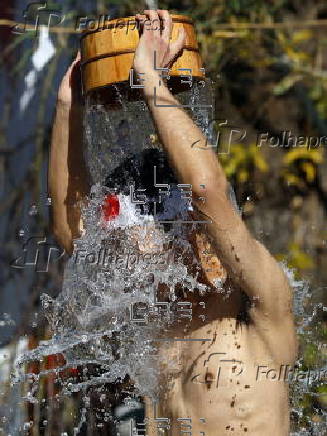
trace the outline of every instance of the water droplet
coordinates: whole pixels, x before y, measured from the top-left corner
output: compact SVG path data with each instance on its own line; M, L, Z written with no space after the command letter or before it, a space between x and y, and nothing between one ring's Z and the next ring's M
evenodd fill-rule
M25 422L23 428L25 431L31 428L31 427L33 423L31 422Z
M37 216L38 210L36 205L32 205L28 213L31 216L35 216L36 214Z

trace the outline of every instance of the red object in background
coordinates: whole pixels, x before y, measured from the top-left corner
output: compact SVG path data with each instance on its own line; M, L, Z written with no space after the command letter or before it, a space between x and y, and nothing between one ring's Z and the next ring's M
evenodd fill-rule
M58 354L52 355L48 355L46 359L46 369L59 369L64 366L66 365L66 360L63 354L59 353ZM79 376L80 372L78 368L68 368L63 370L59 371L59 375L62 377ZM47 377L54 376L54 374L49 374L51 375Z
M115 218L119 215L120 211L120 205L119 200L117 195L113 194L109 194L105 196L104 201L102 205L102 209L105 221L109 221Z

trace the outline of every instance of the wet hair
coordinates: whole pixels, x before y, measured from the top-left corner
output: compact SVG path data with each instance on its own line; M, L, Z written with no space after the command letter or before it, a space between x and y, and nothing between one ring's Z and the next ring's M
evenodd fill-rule
M145 189L144 195L151 199L156 199L158 195L158 189L154 183L154 177L155 171L157 183L163 183L175 186L178 182L173 170L164 151L155 148L144 150L140 153L129 156L123 160L121 164L110 173L105 180L105 186L118 192L125 195L129 195L131 185L136 189ZM242 213L237 204L236 197L232 186L228 182L227 191L227 195L234 209L240 214Z
M157 179L158 183L178 183L169 164L165 153L158 149L146 149L140 153L129 156L117 167L113 171L106 179L105 185L110 188L114 188L127 195L132 184L137 188L144 188L152 194L155 192L154 181L154 166L156 169Z
M138 195L145 195L148 199L153 200L157 199L159 194L159 188L155 186L155 173L156 175L156 182L162 184L176 185L178 182L164 152L158 149L153 148L144 150L140 153L129 156L117 167L108 175L105 181L105 186L118 192L125 195L129 195L131 186L136 189L144 189L146 190ZM150 206L149 214L154 213ZM160 212L160 204L158 210Z

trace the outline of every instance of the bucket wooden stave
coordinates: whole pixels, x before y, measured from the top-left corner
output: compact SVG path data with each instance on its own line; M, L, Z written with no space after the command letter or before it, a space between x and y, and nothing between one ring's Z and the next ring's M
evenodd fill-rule
M106 22L102 28L98 30L84 33L81 40L82 68L83 85L85 93L115 83L124 82L129 80L130 70L132 68L134 56L139 40L139 32L136 25L135 17L127 17ZM184 76L189 74L193 77L204 78L204 73L203 66L201 57L199 53L197 39L193 22L190 18L180 15L172 15L173 27L171 41L177 40L179 29L183 26L186 33L186 39L183 51L181 55L174 63L169 72L170 76ZM191 71L184 71L188 69Z

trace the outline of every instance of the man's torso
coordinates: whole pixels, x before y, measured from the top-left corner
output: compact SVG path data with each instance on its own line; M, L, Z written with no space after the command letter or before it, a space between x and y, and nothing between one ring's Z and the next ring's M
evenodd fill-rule
M163 393L156 407L148 402L147 414L150 418L150 434L156 434L156 428L167 424L157 418L169 418L170 431L165 434L182 435L192 430L192 435L205 436L241 435L247 434L257 436L287 436L289 431L289 417L288 390L284 380L286 368L276 364L253 325L237 322L235 318L224 318L207 324L183 335L174 333L159 347L159 358L162 365L162 385Z

